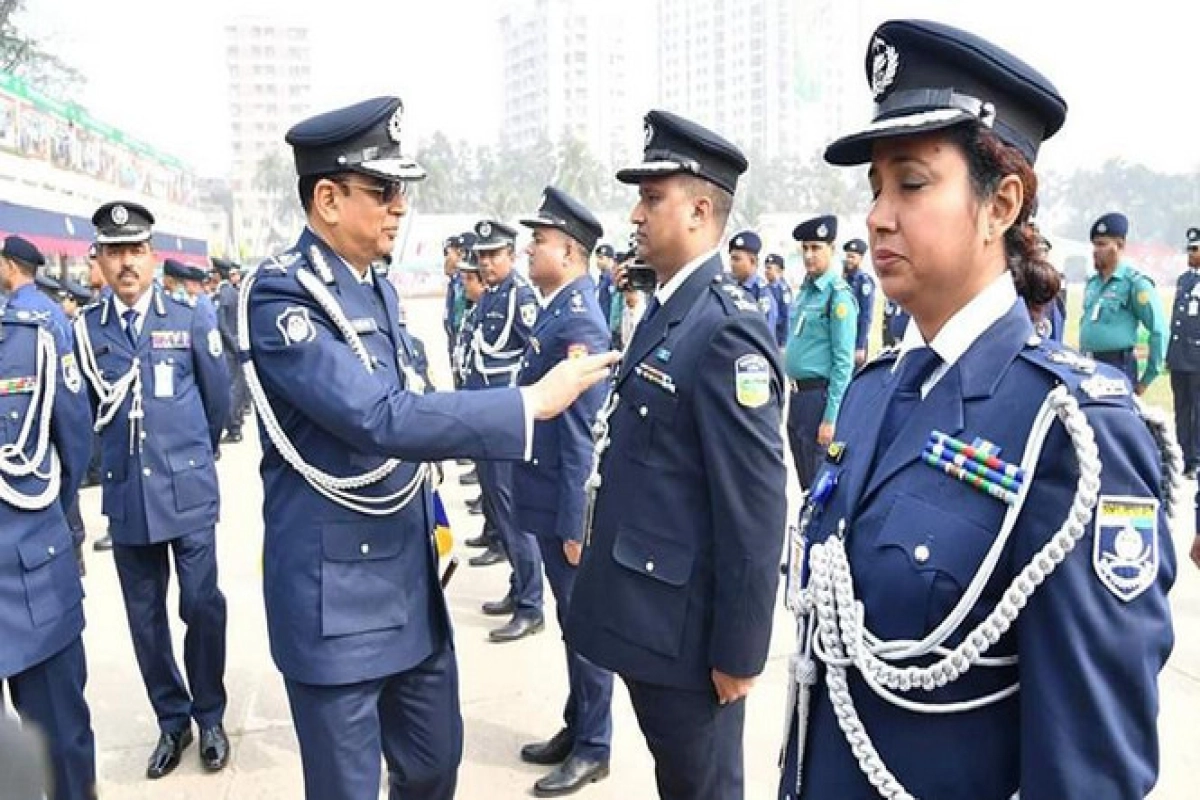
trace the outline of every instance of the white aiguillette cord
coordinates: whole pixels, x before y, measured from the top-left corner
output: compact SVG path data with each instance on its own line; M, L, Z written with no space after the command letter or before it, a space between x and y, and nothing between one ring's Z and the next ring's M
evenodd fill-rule
M144 418L143 401L143 382L141 377L139 356L134 352L130 369L113 383L108 382L103 376L98 364L90 338L85 314L79 314L73 325L80 352L80 366L96 394L98 399L97 417L94 426L94 431L99 434L113 420L127 396L132 392L131 408L128 415L129 429L129 451L131 455L141 449L142 427Z
M0 445L0 499L14 507L24 511L34 511L46 508L58 498L61 485L61 466L57 451L50 443L50 427L56 387L57 354L54 340L50 332L39 326L37 333L36 371L33 392L16 441ZM8 479L18 479L31 476L46 483L43 489L35 494L26 494L15 488ZM36 418L38 426L32 455L25 455ZM45 473L37 471L39 466L49 453L48 469Z
M408 483L392 494L375 496L353 491L381 482L393 473L402 462L396 459L387 459L371 471L354 476L338 477L322 471L305 460L281 426L258 377L254 363L249 330L249 299L256 275L245 278L239 295L238 314L238 347L248 387L260 420L271 442L286 462L315 490L333 502L351 510L371 516L385 516L397 513L418 496L429 473L428 464L419 464ZM368 373L375 369L370 355L338 302L315 274L303 268L297 268L294 274L301 285L323 309ZM314 246L309 251L315 267L328 270L319 249Z

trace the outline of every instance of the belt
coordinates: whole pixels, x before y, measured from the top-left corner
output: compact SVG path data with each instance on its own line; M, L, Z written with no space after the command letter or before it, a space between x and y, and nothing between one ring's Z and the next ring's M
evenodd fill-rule
M792 392L798 392L813 389L825 389L828 385L828 380L825 378L809 378L805 379L793 379L789 381Z
M1122 365L1133 352L1133 347L1120 350L1096 352L1089 353L1092 358L1103 363L1110 364Z

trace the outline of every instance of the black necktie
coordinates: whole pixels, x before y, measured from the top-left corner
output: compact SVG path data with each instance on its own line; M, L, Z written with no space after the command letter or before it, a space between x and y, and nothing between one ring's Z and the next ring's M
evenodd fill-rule
M921 387L941 362L941 358L930 347L924 346L910 351L904 355L899 368L896 387L885 413L876 450L877 456L885 452L898 433L899 429L921 399Z
M138 334L136 324L139 315L137 311L133 309L128 309L121 315L125 321L125 331L128 339L132 347L136 348L138 344Z
M653 296L646 310L643 315L639 326L647 324L661 307L661 304L657 296Z

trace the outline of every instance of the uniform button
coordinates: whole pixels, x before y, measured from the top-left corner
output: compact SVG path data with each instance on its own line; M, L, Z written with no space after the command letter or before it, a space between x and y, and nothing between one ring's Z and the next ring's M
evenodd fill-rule
M107 473L106 471L106 479L112 479L113 475L112 471L108 471Z
M644 405L638 408L638 414L643 418L648 415L648 408Z
M363 542L360 547L360 551L363 556L368 555L370 551L370 544Z
M655 564L653 560L648 560L645 565L645 570L648 572L654 572L655 568Z
M917 562L922 564L928 561L930 554L930 550L928 546L922 544L915 547L913 553L913 557Z
M149 476L152 474L152 470L148 467L143 469L143 475L145 476Z
M537 458L533 458L535 459L532 459L532 463L535 467L536 466L539 464L539 460Z
M55 546L52 545L47 548L47 551L48 555L53 556L56 554L56 550Z
M10 418L14 419L14 420L18 418L18 412L14 410L10 412Z
M189 459L189 461L188 463L190 467L194 467L195 466L195 462L193 459Z

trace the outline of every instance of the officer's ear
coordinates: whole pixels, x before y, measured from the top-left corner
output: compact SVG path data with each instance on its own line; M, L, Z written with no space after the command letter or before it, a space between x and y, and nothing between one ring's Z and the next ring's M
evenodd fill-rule
M312 199L312 213L319 218L327 225L336 225L340 218L340 203L346 192L338 182L328 177L322 177L314 184Z

